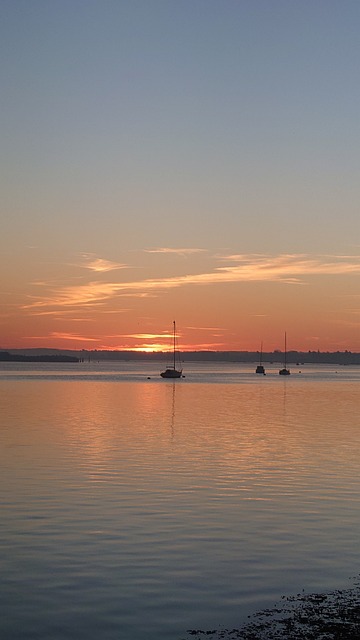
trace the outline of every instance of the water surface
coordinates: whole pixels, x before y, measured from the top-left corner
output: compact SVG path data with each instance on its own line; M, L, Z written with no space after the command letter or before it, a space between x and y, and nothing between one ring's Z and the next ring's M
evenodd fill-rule
M294 367L290 378L279 377L275 365L266 376L255 376L253 366L187 364L185 380L163 381L152 363L85 363L81 365L45 365L2 363L0 371L0 496L1 500L0 543L1 565L0 598L0 636L8 639L144 640L179 640L189 628L237 627L253 611L272 604L283 594L339 588L347 585L349 577L359 572L360 373L356 367Z

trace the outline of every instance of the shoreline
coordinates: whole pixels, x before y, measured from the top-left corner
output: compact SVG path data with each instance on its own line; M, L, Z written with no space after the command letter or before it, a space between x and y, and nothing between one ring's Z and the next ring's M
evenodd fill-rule
M169 351L160 351L146 352L142 351L96 350L79 350L43 348L18 349L2 348L0 352L0 361L7 361L80 362L114 362L118 361L127 362L151 362L164 363L169 357ZM289 350L286 355L286 360L289 365L299 365L313 364L317 365L324 364L341 366L360 365L360 353L346 350L334 352L305 351ZM241 364L258 364L260 359L260 352L256 351L184 351L180 352L181 363L218 363ZM270 352L262 352L261 357L262 363L268 365L282 364L284 360L284 353L280 350Z
M282 600L271 608L259 611L249 617L249 621L236 629L221 628L214 630L206 630L196 629L187 631L187 639L200 640L206 637L212 640L320 640L358 640L360 636L360 579L357 575L351 588L320 593L303 593L292 596L283 596Z

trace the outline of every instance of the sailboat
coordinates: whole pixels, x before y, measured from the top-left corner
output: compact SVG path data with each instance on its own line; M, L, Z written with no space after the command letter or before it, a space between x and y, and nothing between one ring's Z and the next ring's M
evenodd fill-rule
M283 368L279 370L279 375L290 375L290 371L291 370L287 369L287 355L286 336L286 331L285 333L285 340L284 359L284 366Z
M161 372L160 375L163 378L168 378L173 379L182 377L182 368L176 368L176 355L178 355L176 349L176 324L173 320L173 364L166 367L165 371Z
M262 351L263 343L261 342L260 360L260 361L256 368L256 374L259 374L266 375L264 366L262 364Z

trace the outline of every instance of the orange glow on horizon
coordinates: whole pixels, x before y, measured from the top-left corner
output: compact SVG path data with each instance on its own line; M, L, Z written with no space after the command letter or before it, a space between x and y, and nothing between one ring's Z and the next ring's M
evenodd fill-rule
M287 330L289 350L360 351L360 296L358 292L359 256L257 255L230 254L221 256L200 250L144 252L147 262L142 279L138 271L128 269L125 262L100 258L92 254L84 254L83 263L67 265L57 264L47 282L41 275L42 263L36 265L40 272L25 286L11 289L11 281L7 283L9 291L0 315L1 328L0 349L28 348L43 348L81 350L118 350L151 353L165 353L171 350L172 336L172 320L176 319L179 351L259 351L262 341L264 353L283 349L283 333ZM151 263L162 255L166 267ZM174 256L185 261L179 265ZM26 274L25 266L21 273Z

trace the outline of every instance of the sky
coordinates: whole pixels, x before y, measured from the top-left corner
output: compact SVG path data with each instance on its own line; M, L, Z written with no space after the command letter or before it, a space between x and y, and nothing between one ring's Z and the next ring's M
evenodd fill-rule
M0 0L0 175L1 189L0 276L0 348L33 348L162 350L168 348L172 322L176 320L181 350L260 350L282 349L286 330L288 350L360 351L360 79L360 2L354 0L48 0Z

